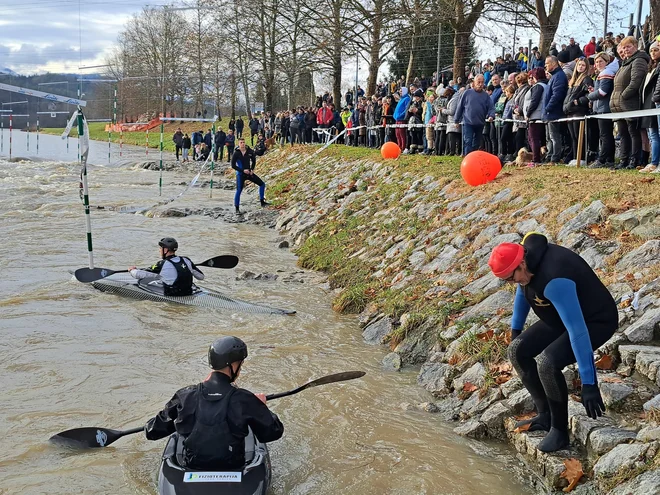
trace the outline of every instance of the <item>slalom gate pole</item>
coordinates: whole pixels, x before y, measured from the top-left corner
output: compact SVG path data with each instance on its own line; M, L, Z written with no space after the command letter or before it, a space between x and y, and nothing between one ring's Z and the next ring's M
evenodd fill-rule
M108 162L110 165L111 161L111 131L108 131ZM111 127L110 128L111 130Z
M120 154L119 152L120 158L122 157L123 147L123 128L124 127L120 126Z
M26 143L27 151L29 151L29 136L30 132L29 119L27 122L27 128Z
M10 113L9 120L9 159L11 162L12 154L12 135L13 121L12 116Z
M89 145L87 143L86 150L81 150L81 154L80 158L82 170L81 174L82 178L83 194L83 202L85 211L86 229L87 244L89 259L89 268L94 269L91 225L89 199L89 194L87 176L87 158ZM84 121L84 116L80 107L78 110L78 133L79 149L81 148L80 144L82 140L86 139Z
M148 148L149 138L149 130L147 127L146 132L145 149L145 154L148 158L148 152L149 146Z
M40 128L39 123L39 119L37 116L36 129L36 153L39 154L39 134Z
M66 142L66 149L68 155L69 149L69 139L67 135Z
M215 138L215 134L216 130L215 123L213 123L212 128L212 135L211 164L210 168L211 172L210 177L210 191L209 198L212 198L213 184L214 167L215 161L214 163L216 149Z
M159 146L160 150L160 163L159 170L160 168L159 187L159 196L163 195L162 194L162 190L163 168L163 151L164 129L164 125L161 121L160 128L160 142Z
M4 120L2 119L0 119L0 152L2 152L4 148Z

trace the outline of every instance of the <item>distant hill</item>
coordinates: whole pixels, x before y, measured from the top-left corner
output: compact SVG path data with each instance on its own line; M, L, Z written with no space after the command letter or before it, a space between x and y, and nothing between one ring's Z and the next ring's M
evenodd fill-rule
M0 75L7 75L14 76L18 76L18 74L10 69L8 68L3 68L1 69L0 70Z

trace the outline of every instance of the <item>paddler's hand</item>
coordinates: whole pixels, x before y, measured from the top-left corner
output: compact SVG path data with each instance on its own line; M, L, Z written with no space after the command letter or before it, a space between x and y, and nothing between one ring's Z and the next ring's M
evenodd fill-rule
M138 268L136 266L132 266L128 268L128 270L129 272Z
M267 401L266 396L266 395L262 393L257 393L259 394L255 394L256 397L264 403L262 404L266 404Z

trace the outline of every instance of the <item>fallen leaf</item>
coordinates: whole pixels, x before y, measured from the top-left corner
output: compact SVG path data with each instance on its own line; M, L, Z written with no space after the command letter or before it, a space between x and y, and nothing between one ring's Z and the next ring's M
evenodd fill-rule
M564 472L560 476L568 480L569 485L563 489L563 492L567 493L573 490L577 485L580 480L584 474L582 465L580 461L574 458L570 458L563 461L566 468Z
M458 364L460 360L460 358L458 354L453 354L455 355L452 355L448 362L448 364L453 366L454 365Z
M633 186L635 185L631 182L626 183L627 186Z
M608 383L623 383L623 381L621 378L614 376L610 376L612 377L605 377L600 379L601 382Z
M463 391L466 392L470 393L473 392L479 388L473 384L469 382L465 382L463 386Z
M643 178L639 181L642 183L651 183L656 179L653 177L645 177L647 178Z
M494 365L491 369L493 372L504 373L512 373L513 369L513 368L510 362L505 362L498 364Z
M595 362L596 368L598 369L605 370L609 370L613 369L613 361L612 356L608 355L609 354L604 354L599 360Z
M530 426L531 428L531 423L527 423L515 428L514 431L516 433L520 433L529 430Z
M500 375L495 378L495 382L497 385L501 385L509 381L512 377L511 375L506 375L502 374L504 375Z
M529 412L531 413L527 413L519 415L514 416L514 417L517 421L521 421L525 420L530 419L536 416L538 414L535 412Z
M574 401L580 403L582 402L581 398L577 395L575 394L570 394L570 398Z
M478 339L483 341L487 341L492 339L494 334L494 330L490 329L492 330L488 330L488 331L478 335Z

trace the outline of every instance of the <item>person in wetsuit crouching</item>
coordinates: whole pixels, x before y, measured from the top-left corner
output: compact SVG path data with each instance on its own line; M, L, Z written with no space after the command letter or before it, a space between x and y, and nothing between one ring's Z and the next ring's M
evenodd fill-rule
M284 428L277 415L271 412L266 405L266 397L235 386L234 382L240 373L241 366L248 354L246 343L236 337L222 337L211 344L208 353L209 365L213 370L203 382L179 390L159 414L147 422L145 429L146 439L157 440L176 432L178 436L177 461L182 467L201 470L241 469L245 463L245 439L250 428L258 440L265 443L277 440L283 436Z
M166 237L159 241L159 251L161 259L157 264L145 269L138 269L134 266L130 267L129 272L135 279L154 278L156 273L163 282L164 294L168 296L182 296L191 295L193 291L193 277L199 280L204 280L204 275L194 264L189 258L175 255L178 248L178 243L174 238Z
M568 420L568 388L562 372L564 367L577 362L582 385L582 402L588 415L595 420L606 410L598 387L593 351L607 342L618 328L618 311L613 297L584 259L569 249L548 242L546 237L537 233L528 233L520 244L502 243L493 249L488 263L495 276L508 282L518 284L515 297L511 327L512 341L508 350L509 359L532 397L538 413L534 418L518 422L516 426L530 424L529 431L549 431L537 448L543 452L552 452L569 447ZM522 332L530 307L540 320Z

